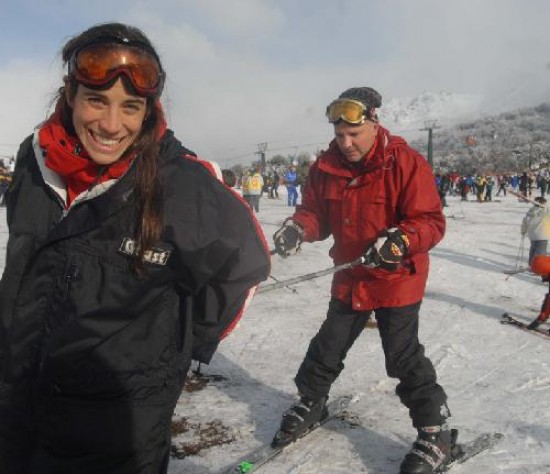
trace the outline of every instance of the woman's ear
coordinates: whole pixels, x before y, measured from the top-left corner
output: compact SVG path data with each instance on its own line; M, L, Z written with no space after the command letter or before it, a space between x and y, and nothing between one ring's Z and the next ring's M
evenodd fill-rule
M67 75L64 78L64 89L65 99L70 108L73 108L74 102L75 91L73 91L71 83Z

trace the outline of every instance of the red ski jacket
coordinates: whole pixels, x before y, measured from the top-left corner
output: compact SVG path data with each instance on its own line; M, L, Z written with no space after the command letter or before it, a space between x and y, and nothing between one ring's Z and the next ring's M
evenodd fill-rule
M408 236L410 244L409 250L400 267L394 272L380 268L370 269L362 265L334 274L332 286L332 296L342 301L351 302L355 310L369 310L382 307L396 307L415 303L423 298L429 267L428 251L442 239L445 229L445 220L433 173L427 161L400 137L390 135L388 131L380 126L373 156L368 159L359 173L353 171L334 140L311 167L300 204L291 218L304 229L304 240L310 242L325 239L332 235L335 243L329 252L336 265L351 261L361 256L385 229L397 226Z

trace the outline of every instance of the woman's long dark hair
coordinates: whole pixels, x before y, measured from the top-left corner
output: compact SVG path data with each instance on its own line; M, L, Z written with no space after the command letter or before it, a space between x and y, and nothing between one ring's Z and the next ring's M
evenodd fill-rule
M146 101L146 117L139 136L126 152L125 157L135 153L135 184L134 195L136 204L134 210L134 234L137 252L134 258L133 267L137 274L143 275L144 271L143 258L145 252L153 247L160 239L163 227L162 202L162 193L158 173L158 163L159 147L157 134L160 124L164 122L163 111L158 103L160 93L156 96L147 96ZM107 23L94 26L69 40L62 49L62 60L66 66L75 51L101 37L127 38L128 40L144 43L154 51L154 47L142 31L134 27L119 23ZM65 85L59 89L56 101L56 110L60 110L62 122L69 133L75 134L72 119L72 110L66 99L66 92L71 97L75 96L79 84L74 77L66 76ZM135 93L131 83L125 76L120 75L125 86L130 92Z

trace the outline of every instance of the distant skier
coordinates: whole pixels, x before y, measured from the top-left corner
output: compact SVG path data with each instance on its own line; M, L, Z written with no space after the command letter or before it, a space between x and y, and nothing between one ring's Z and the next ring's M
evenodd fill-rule
M297 204L298 195L297 186L298 177L295 166L290 165L287 171L284 176L284 182L286 186L287 190L287 203L289 207L295 207Z
M550 256L546 255L535 255L531 264L531 270L536 274L541 276L542 280L550 283ZM536 319L527 326L528 329L533 330L537 329L542 324L547 321L550 316L550 291L545 295L539 314Z
M507 175L500 175L502 176L498 176L497 181L498 179L498 187L496 195L497 197L500 196L501 191L505 197L506 195L506 187L509 183L509 179Z
M530 208L523 219L521 226L521 231L522 235L527 235L530 241L529 257L528 261L532 272L541 276L542 280L550 282L550 256L547 255L548 245L548 240L550 237L550 210L547 206L547 200L543 197L537 197L533 200L537 203ZM535 329L547 320L550 315L550 291L545 296L539 315L528 327L528 329Z
M269 198L273 199L275 198L279 199L278 189L280 181L280 177L277 171L278 170L274 170L272 178L271 186L269 190Z
M419 309L425 291L429 262L428 252L444 237L445 222L434 176L426 159L410 147L402 138L392 135L379 124L376 110L381 104L381 94L368 87L347 89L327 107L327 117L334 126L335 138L312 166L302 196L302 201L294 213L274 235L275 248L283 257L294 254L302 241L311 242L333 237L334 244L330 252L335 264L350 262L362 256L372 265L360 265L334 275L327 318L311 342L295 380L301 398L283 416L280 429L273 441L274 445L285 444L300 436L312 425L327 416L326 404L330 388L344 367L343 361L373 311L378 323L388 376L400 379L395 391L409 412L419 436L401 464L400 473L433 473L448 462L452 445L446 394L436 380L436 372L418 339Z
M521 231L521 235L527 235L530 241L530 247L528 261L530 265L535 255L547 255L548 241L550 237L550 210L547 206L547 202L545 198L541 197L537 197L533 200L538 204L533 205L528 211L522 220Z
M529 185L529 177L525 171L524 171L520 177L519 176L518 181L519 193L525 197L527 197L528 193ZM520 202L526 202L526 200L520 197L518 198Z

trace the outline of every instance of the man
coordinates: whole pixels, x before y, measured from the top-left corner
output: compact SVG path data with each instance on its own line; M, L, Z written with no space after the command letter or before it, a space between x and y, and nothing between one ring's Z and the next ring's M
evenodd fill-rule
M247 201L254 212L259 212L259 206L260 198L262 194L264 183L263 179L260 173L260 167L256 167L250 171L250 174L246 180L246 185L243 185L243 197L245 188L246 189L248 198L247 197Z
M278 199L279 197L278 193L278 189L280 181L280 177L277 171L278 170L274 170L272 178L272 181L271 186L269 192L269 198L273 199L276 198Z
M274 235L276 249L281 256L293 255L303 242L322 240L332 235L334 243L330 253L336 265L355 260L362 256L365 263L334 274L327 318L310 344L295 380L301 399L283 415L280 431L274 438L273 444L285 444L300 436L314 423L327 416L326 401L331 386L344 367L343 360L373 311L378 324L388 376L400 379L395 391L408 409L419 436L401 464L401 473L432 473L450 459L451 440L445 391L437 384L435 370L418 339L418 316L428 274L428 251L442 239L446 227L434 176L426 160L401 138L392 135L379 124L376 110L381 104L381 95L369 86L347 89L327 107L327 117L334 127L335 138L311 168L300 205L295 212Z
M298 177L295 166L290 165L287 171L284 176L284 180L287 190L287 205L290 207L296 207L298 198L297 183Z

